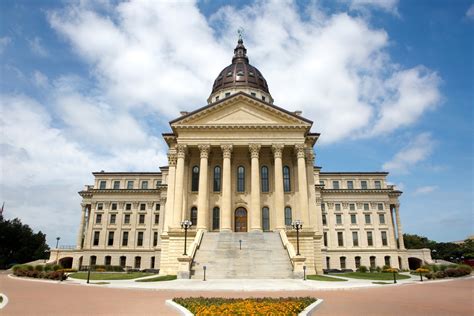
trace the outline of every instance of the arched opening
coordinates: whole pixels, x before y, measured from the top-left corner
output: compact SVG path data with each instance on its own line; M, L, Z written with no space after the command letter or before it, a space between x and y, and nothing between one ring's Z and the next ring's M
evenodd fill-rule
M78 263L78 269L79 271L82 270L83 258L83 256L81 256L80 258L79 256Z
M415 270L421 267L422 263L422 260L414 257L410 257L408 258L409 268L411 270Z
M247 212L244 208L240 207L241 208L237 208L235 212L235 232L247 232Z
M64 257L59 260L59 264L64 268L67 269L72 268L73 257Z

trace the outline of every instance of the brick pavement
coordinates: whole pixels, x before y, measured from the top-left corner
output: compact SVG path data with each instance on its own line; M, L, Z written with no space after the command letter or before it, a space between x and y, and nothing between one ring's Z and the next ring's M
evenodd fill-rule
M418 284L408 284L397 286L383 286L375 288L340 290L252 292L236 292L226 291L212 292L124 289L105 288L98 286L90 286L66 284L39 282L9 278L4 274L0 274L0 291L9 297L9 304L0 312L1 316L14 315L178 315L171 308L165 305L165 300L174 297L198 296L247 297L270 296L274 297L285 296L313 296L326 300L317 311L316 315L448 315L474 315L474 278L443 282L426 282Z

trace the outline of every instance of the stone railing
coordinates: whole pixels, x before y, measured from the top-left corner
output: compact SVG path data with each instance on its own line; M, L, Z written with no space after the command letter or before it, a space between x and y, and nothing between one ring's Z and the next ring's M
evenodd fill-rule
M279 233L282 243L284 247L287 251L290 259L290 261L293 267L293 272L295 277L299 277L303 275L304 265L306 259L305 257L296 255L296 252L292 243L289 241L285 231L281 229Z
M190 279L191 269L192 263L197 250L201 243L204 233L204 229L199 229L196 233L194 240L191 244L187 249L188 255L179 257L178 258L179 265L178 270L178 278L183 279Z

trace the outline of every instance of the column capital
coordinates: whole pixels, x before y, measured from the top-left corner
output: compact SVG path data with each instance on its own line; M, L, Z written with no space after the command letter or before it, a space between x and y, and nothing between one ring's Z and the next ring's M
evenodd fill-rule
M167 197L165 196L160 196L160 204L165 204L166 203Z
M305 145L303 144L297 144L293 147L295 147L295 150L297 158L305 158Z
M223 158L231 158L232 151L233 149L233 145L229 145L231 144L227 145L221 145L221 148L223 152Z
M399 210L400 206L400 203L397 202L397 203L392 204L395 206L396 210Z
M198 145L198 147L200 151L200 158L208 158L209 156L210 149L210 145L204 144L200 144L202 145Z
M306 155L306 162L308 165L312 165L313 167L315 159L315 155L313 151L314 150L307 150Z
M259 158L259 152L261 148L261 145L259 144L249 144L249 149L251 157L252 158Z
M177 152L177 158L184 158L186 154L187 150L187 145L183 144L180 144L176 146Z
M284 145L282 144L276 144L272 145L272 151L274 155L275 158L282 158L282 154L284 147Z
M170 167L174 167L176 166L177 158L177 154L172 152L169 152L168 155L168 164Z
M82 202L81 205L82 209L85 211L87 207L88 203Z

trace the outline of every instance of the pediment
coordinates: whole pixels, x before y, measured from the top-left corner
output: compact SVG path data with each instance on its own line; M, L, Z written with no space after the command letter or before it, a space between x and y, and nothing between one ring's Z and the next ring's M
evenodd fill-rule
M209 105L176 120L171 122L172 127L176 128L185 127L220 127L243 126L292 127L305 127L310 128L312 124L309 120L297 116L292 113L272 105L247 96L244 94L239 94L217 103Z

